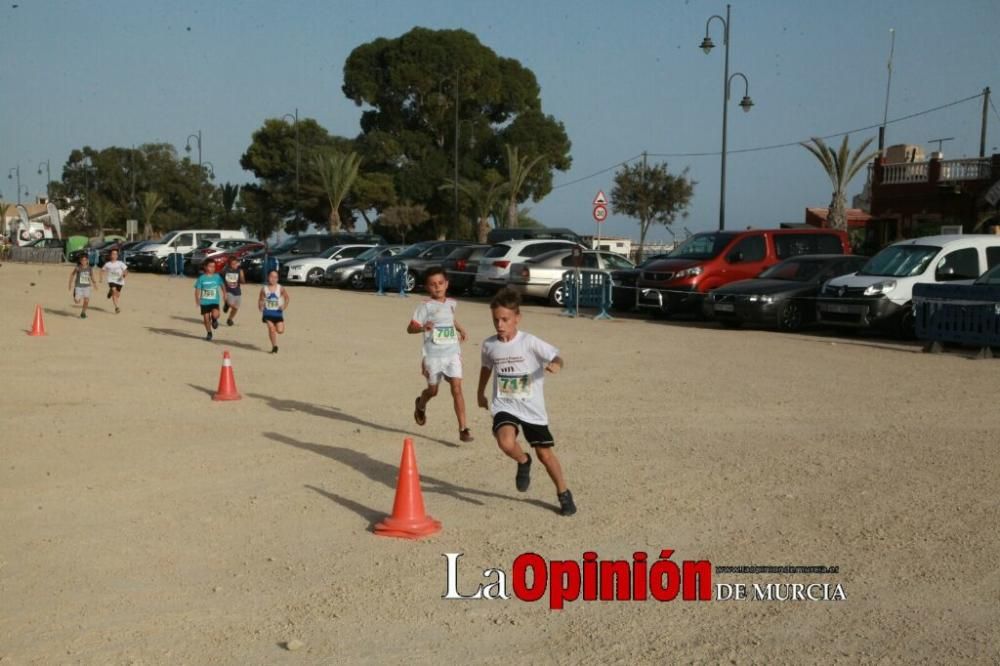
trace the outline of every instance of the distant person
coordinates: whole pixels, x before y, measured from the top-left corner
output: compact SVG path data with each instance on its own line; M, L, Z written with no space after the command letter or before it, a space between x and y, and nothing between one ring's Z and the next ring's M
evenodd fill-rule
M1000 235L1000 223L991 223L987 228L987 233L995 235Z
M233 326L235 318L241 306L241 285L246 283L245 276L243 271L240 266L240 261L238 257L231 256L222 274L223 279L225 286L225 301L223 307L223 313L228 312L227 326Z
M467 425L465 403L462 391L462 362L460 344L467 339L466 331L455 318L456 301L447 297L448 282L444 268L435 267L428 270L425 277L425 288L430 297L417 308L407 328L409 334L423 334L422 359L421 363L422 373L428 385L416 399L414 417L417 424L423 426L426 422L426 408L429 401L437 395L439 384L443 378L450 386L454 409L458 422L460 441L470 442L474 439Z
M565 365L557 348L530 334L518 330L521 319L519 293L505 287L497 293L490 305L496 335L486 339L482 346L478 398L479 407L490 409L493 416L493 432L501 450L518 463L515 484L517 491L526 492L530 485L531 456L523 451L517 440L519 433L532 446L556 487L561 515L570 516L577 511L572 495L566 484L560 464L553 450L554 440L548 426L549 421L544 402L543 386L546 373L555 374ZM493 377L492 401L487 400L485 390L492 373Z
M199 276L194 285L195 294L195 303L199 307L206 332L206 340L210 342L213 338L213 330L218 329L219 310L224 286L222 278L215 271L215 263L207 260L204 264L203 274Z
M114 308L116 314L120 312L119 304L121 291L124 286L124 281L128 272L127 265L118 259L118 249L111 249L109 261L104 264L102 269L106 275L109 286L107 297L113 300Z
M272 348L270 353L278 354L277 337L285 332L284 314L290 302L290 297L284 287L278 284L278 273L275 269L267 273L267 284L261 288L258 301L258 306L262 316L262 322L267 326L269 338Z
M73 296L74 303L79 305L82 301L82 307L80 318L84 319L88 318L86 314L92 293L92 285L95 281L96 274L89 263L89 258L85 255L81 255L70 276L69 283L69 288Z

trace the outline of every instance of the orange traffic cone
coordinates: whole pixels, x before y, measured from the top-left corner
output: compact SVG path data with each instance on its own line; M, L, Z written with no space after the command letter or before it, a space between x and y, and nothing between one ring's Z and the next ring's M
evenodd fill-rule
M36 305L33 323L31 331L29 333L30 336L47 336L44 325L42 308L40 305Z
M216 401L223 401L240 400L241 396L237 390L233 372L230 353L224 350L223 359L218 388L212 399Z
M374 531L376 535L415 539L439 532L442 527L440 522L426 515L414 451L412 438L405 438L392 514L376 525Z

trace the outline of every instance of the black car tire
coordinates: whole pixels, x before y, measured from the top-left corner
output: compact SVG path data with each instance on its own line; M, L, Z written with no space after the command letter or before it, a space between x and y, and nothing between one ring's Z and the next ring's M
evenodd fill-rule
M348 285L355 290L361 290L365 288L365 281L362 269L351 274L348 280Z
M323 278L324 274L324 270L320 268L314 268L307 273L306 280L306 284L313 286L318 286L321 282Z
M407 270L404 280L404 290L408 293L413 292L416 287L417 283L417 276L415 272L411 270Z
M778 326L780 330L794 332L802 329L804 320L804 314L801 305L793 300L789 300L780 307L778 313Z
M897 337L902 340L912 340L916 338L915 325L915 319L913 315L912 305L908 302L906 307L902 310L898 318L896 332Z
M550 290L548 297L548 304L553 306L562 307L564 306L565 294L564 286L562 282L557 282Z

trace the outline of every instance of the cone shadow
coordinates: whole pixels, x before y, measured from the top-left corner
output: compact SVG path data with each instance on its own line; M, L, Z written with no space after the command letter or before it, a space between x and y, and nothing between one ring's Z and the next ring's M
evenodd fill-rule
M375 525L386 516L385 512L378 511L347 498L311 485L306 484L305 487L350 510L368 522L368 526L365 531L374 532Z

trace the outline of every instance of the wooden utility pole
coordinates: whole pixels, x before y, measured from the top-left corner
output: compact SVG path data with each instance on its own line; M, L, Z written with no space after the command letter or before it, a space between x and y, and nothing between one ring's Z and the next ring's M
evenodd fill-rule
M990 102L990 88L986 87L983 91L983 97L982 118L980 142L979 157L985 157L987 129L988 109Z

